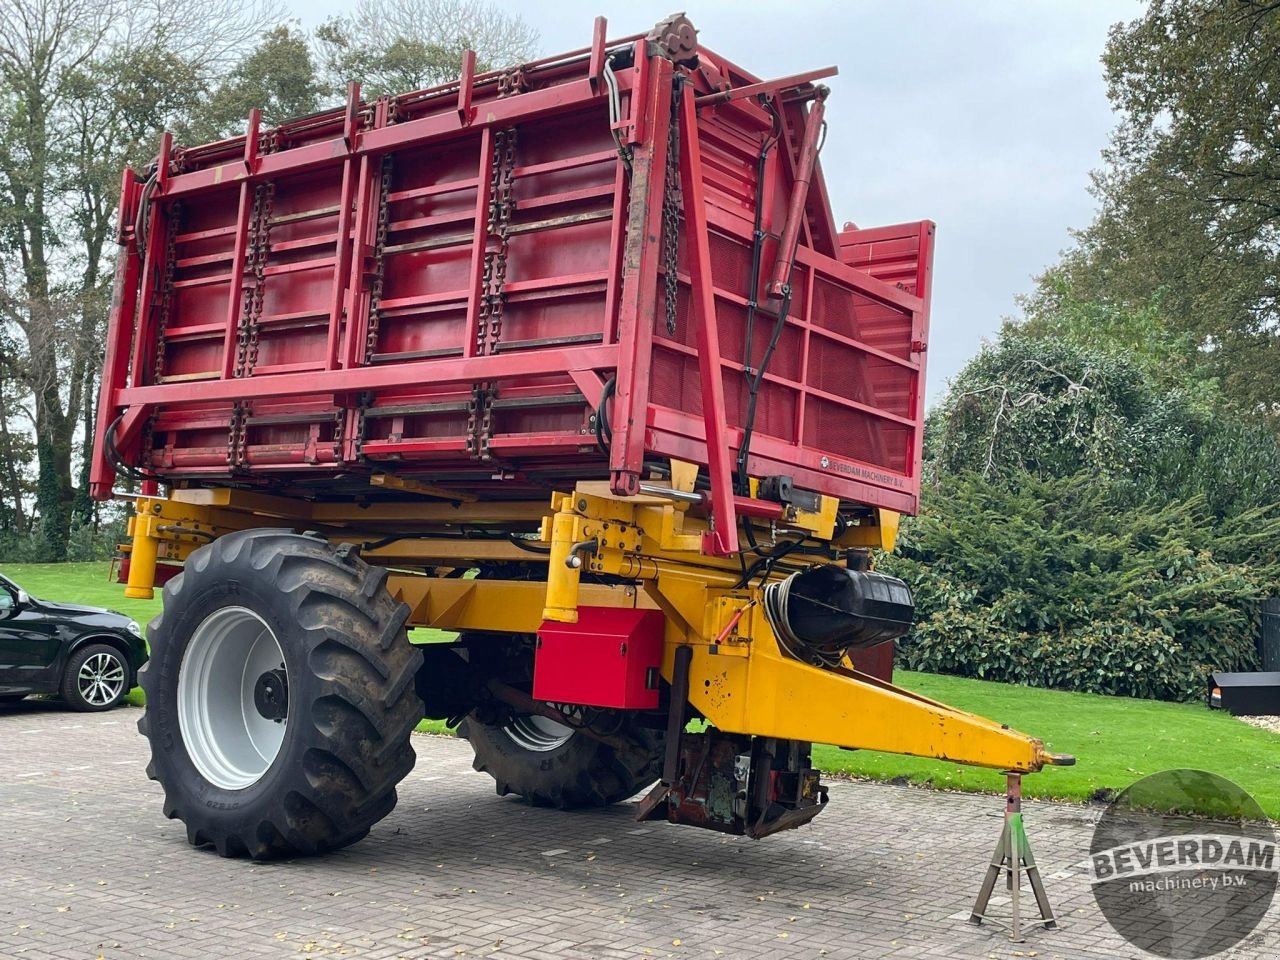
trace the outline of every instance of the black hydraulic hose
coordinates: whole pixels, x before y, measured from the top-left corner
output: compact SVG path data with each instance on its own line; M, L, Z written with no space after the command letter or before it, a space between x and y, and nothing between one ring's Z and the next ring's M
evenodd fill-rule
M757 297L761 274L764 238L763 217L764 186L768 154L781 139L781 118L770 99L762 97L762 104L772 117L773 125L770 135L763 143L758 157L755 205L753 223L753 243L743 353L743 370L748 379L750 395L747 423L751 424L754 419L755 395L760 379L751 380L754 372L751 363L755 319L758 308ZM742 495L749 495L749 482L746 471L746 457L748 452L750 433L746 432L740 449L735 480L735 490ZM760 370L767 366L769 353L767 353Z
M597 407L594 425L595 438L598 446L606 455L610 455L613 433L608 421L607 404L616 392L616 376L611 376L602 389Z
M127 479L140 483L148 481L162 482L162 478L154 474L134 468L124 463L118 451L115 441L115 432L126 414L122 411L112 422L105 432L103 439L107 454L114 470Z
M808 538L803 537L783 544L754 562L744 573L733 589L743 589L763 569L766 580L774 565L779 561L802 546Z
M550 547L545 547L531 543L523 537L515 532L512 532L507 535L507 539L516 547L527 552L542 555L548 555L552 552Z
M758 400L759 389L772 356L781 337L790 308L792 292L789 282L785 287L772 335L763 358L749 386L749 395L747 415L744 424L742 442L739 451L737 463L738 485L745 492L749 487L747 466Z

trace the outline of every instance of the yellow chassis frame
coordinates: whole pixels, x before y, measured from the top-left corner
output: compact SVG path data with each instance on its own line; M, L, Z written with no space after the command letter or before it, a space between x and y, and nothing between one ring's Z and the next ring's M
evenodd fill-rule
M672 682L677 648L690 647L689 701L712 725L725 732L817 742L926 757L1015 772L1035 772L1045 764L1072 760L1045 752L1042 741L852 670L824 670L789 657L780 647L762 607L760 588L738 588L742 570L737 558L714 558L699 552L707 524L674 496L692 488L691 476L673 469L673 491L618 498L601 482L579 482L571 493L554 493L550 506L532 502L470 502L447 491L377 476L374 485L410 499L367 503L318 503L230 489L176 489L167 497L139 497L130 521L128 597L151 598L158 561L181 561L205 542L238 529L273 526L322 531L335 542L366 543L362 557L391 569L390 590L411 608L412 626L534 634L545 620L576 622L579 605L658 608L667 617L663 677ZM881 510L874 523L856 527L833 540L836 503L825 497L817 512L788 511L784 530L757 527L762 540L803 532L839 547L893 547L898 516ZM490 561L546 561L546 581L463 579L432 574ZM460 527L529 530L524 548L507 540L459 536ZM622 579L625 585L609 586L580 582L583 570Z

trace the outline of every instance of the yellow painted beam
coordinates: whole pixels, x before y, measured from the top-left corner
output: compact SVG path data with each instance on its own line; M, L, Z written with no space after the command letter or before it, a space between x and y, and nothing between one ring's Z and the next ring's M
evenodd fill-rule
M827 743L853 749L866 749L939 759L1001 770L1035 772L1054 759L1039 740L983 718L847 671L838 673L805 664L782 653L763 616L758 620L747 656L725 655L704 644L694 644L690 672L690 702L717 728L727 732ZM663 674L670 682L676 644L667 643Z
M470 580L426 577L407 574L392 574L388 580L388 587L394 598L409 604L411 611L409 622L411 626L460 631L471 630L531 634L536 632L543 622L543 607L546 597L546 584L539 581ZM633 586L611 586L583 583L579 588L580 603L592 606L655 608L654 601Z
M404 478L391 474L375 474L370 477L370 483L381 488L407 492L460 503L470 503L478 500L476 495L437 486L408 478Z
M444 566L464 566L472 562L495 561L546 562L548 556L531 553L516 546L508 541L477 538L462 540L454 538L407 537L384 546L362 550L360 556L368 562L381 565L408 564L434 564ZM334 536L329 539L333 542L364 542L365 537Z

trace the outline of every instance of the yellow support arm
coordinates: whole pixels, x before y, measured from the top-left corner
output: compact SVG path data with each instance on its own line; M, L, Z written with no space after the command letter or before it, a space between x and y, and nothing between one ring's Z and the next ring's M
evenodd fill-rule
M992 721L928 699L852 671L835 672L806 664L783 654L762 616L745 657L713 653L710 646L695 644L690 669L690 703L722 731L832 744L847 748L866 749L938 759L1008 771L1035 772L1047 763L1071 761L1045 752L1043 742ZM663 669L665 678L671 681L677 644L668 644Z

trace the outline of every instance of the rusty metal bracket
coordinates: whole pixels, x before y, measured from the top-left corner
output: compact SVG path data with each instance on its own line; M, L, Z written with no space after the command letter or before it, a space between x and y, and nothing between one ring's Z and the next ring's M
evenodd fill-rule
M838 67L830 66L799 74L723 90L696 97L695 104L699 109L754 96L774 96L820 79L828 78L838 74ZM820 88L813 88L809 95L816 97Z

